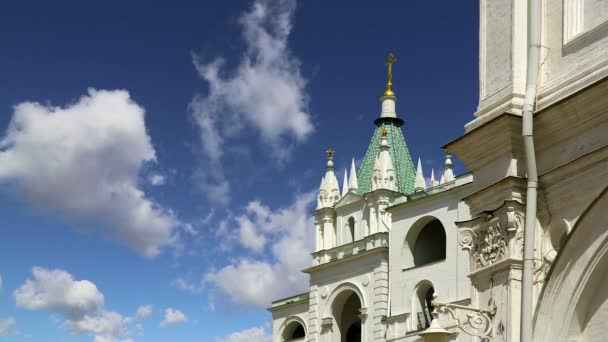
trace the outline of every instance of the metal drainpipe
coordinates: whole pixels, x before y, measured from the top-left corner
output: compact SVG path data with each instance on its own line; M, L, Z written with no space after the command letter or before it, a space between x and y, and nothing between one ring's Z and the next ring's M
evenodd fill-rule
M538 179L533 136L533 115L535 107L540 51L540 28L541 6L540 0L528 0L528 44L526 89L522 117L522 132L526 161L527 185L526 210L525 217L522 285L520 333L520 342L532 342L533 292L533 283L534 261Z

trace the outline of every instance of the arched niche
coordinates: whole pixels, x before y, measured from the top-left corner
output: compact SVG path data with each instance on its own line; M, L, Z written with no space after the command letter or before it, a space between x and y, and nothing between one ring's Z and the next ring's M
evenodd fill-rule
M428 328L433 318L432 313L434 309L431 303L435 289L432 283L428 280L423 280L416 285L412 294L411 322L410 330L422 330Z
M350 241L348 242L352 242L355 241L356 237L355 232L355 218L351 216L351 217L348 218L347 223L346 225L348 230L346 232L348 235Z
M440 220L432 216L425 216L416 221L410 228L406 236L403 248L402 259L405 268L418 267L445 259L446 255L446 236L445 229Z
M305 322L300 318L296 316L292 316L285 320L281 329L280 337L279 342L288 342L292 341L295 342L304 341L307 335L305 326Z
M363 327L365 317L361 315L362 310L365 306L364 298L360 290L353 283L345 283L336 288L328 300L329 305L327 307L328 312L325 317L331 317L333 320L333 326L331 330L331 337L330 341L335 342L360 342L362 337Z
M605 332L608 322L608 255L608 188L599 195L582 215L561 247L547 277L545 285L538 302L534 325L534 341L545 342L564 342L568 341L595 342L605 341Z

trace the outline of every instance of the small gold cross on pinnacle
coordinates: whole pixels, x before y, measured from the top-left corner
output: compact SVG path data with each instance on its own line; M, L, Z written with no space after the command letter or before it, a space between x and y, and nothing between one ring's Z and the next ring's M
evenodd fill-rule
M328 149L326 152L328 158L329 158L333 157L334 151L332 149Z
M389 53L388 58L385 64L388 66L388 81L386 86L386 90L384 93L385 96L393 96L396 94L393 92L392 73L392 66L397 60L394 55L393 53Z

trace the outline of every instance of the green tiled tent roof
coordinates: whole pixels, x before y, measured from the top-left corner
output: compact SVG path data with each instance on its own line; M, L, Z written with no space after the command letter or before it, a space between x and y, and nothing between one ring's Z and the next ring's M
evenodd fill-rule
M399 123L393 120L378 120L376 129L359 170L357 176L359 186L357 192L359 195L363 195L371 191L371 182L374 164L377 157L380 151L380 145L381 131L385 128L388 132L388 139L389 151L395 170L398 191L405 194L409 194L414 193L415 187L415 169Z

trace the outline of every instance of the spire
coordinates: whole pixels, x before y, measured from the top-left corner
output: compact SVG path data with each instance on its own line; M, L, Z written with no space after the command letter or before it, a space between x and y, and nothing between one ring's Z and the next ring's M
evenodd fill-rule
M381 112L380 117L374 120L376 128L364 158L361 163L357 177L357 194L363 195L371 191L375 190L376 185L372 186L375 181L373 178L374 168L381 153L381 131L389 131L385 137L388 154L392 162L394 187L392 190L406 194L410 194L414 192L415 186L415 166L412 161L401 127L404 122L397 115L395 109L397 98L394 91L392 79L393 73L393 65L397 59L391 53L386 64L388 68L388 79L386 90L380 98L381 106Z
M418 160L416 175L415 186L415 191L417 192L426 190L426 183L423 174L420 157Z
M454 174L453 171L453 165L451 159L451 155L446 149L446 156L444 168L444 172L441 179L441 184L447 183L455 180Z
M391 157L389 153L389 149L387 137L389 132L384 128L381 133L380 152L375 162L372 175L372 185L371 183L372 190L385 189L396 191L395 175L394 168Z
M352 160L350 172L349 185L349 190L352 191L356 191L358 188L358 183L356 170L354 158Z
M392 75L392 66L396 61L396 59L393 53L389 53L387 61L385 64L388 66L388 80L384 94L384 96L395 96L395 94L393 90Z
M317 209L332 207L340 198L340 193L339 189L338 180L334 172L333 155L333 150L329 149L326 151L327 155L327 162L326 173L322 180L319 193Z
M385 91L383 95L380 99L382 106L381 118L396 118L395 106L397 97L393 90L392 75L392 66L396 61L395 57L391 52L386 63L385 63L388 67L388 80Z
M438 183L435 179L434 173L434 169L432 169L431 177L429 187L433 187L439 185L439 181Z
M340 196L344 197L348 191L348 177L346 167L344 170L344 174L342 190L342 195Z

